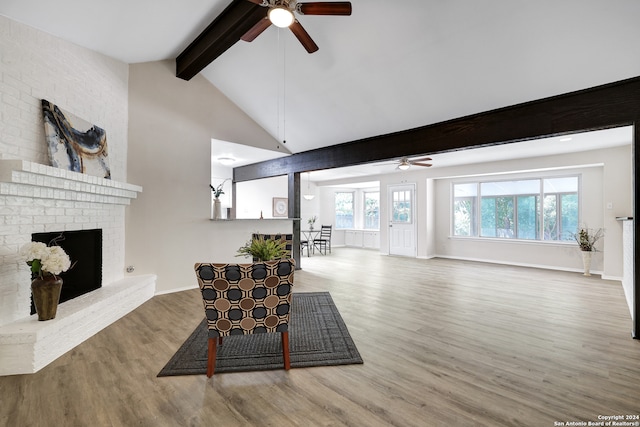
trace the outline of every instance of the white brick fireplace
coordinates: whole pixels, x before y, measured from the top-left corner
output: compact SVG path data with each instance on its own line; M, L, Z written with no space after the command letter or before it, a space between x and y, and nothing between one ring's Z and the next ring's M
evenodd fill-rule
M100 178L20 160L0 160L0 237L2 244L0 251L0 375L33 373L151 298L155 291L155 275L125 276L125 236L124 223L125 207L143 190L139 186ZM103 229L102 288L61 304L55 319L48 321L37 321L37 315L30 315L30 273L27 265L18 255L19 248L31 240L31 233L96 229Z

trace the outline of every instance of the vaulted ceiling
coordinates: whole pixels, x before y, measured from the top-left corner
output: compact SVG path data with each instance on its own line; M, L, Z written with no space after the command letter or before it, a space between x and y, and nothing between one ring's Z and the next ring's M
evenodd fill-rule
M250 44L240 41L200 72L252 118L294 153L420 126L640 75L640 57L637 53L637 42L640 38L640 3L636 0L547 0L533 1L483 0L352 0L353 13L351 17L303 16L298 18L321 49L309 55L289 31L271 27ZM0 14L120 60L133 63L176 58L203 29L230 4L230 0L191 0L187 2L156 0L89 2L85 0L0 0Z

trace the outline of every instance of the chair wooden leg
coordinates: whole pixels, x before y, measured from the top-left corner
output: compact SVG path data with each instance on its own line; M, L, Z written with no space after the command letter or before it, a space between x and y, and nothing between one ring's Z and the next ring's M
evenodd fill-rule
M216 358L216 338L208 338L208 350L207 373L207 377L211 377L214 373L215 364ZM221 336L220 339L221 341Z
M288 331L283 331L285 332L281 332L282 344L284 362L284 366L285 370L289 370L290 368L290 361L289 346Z

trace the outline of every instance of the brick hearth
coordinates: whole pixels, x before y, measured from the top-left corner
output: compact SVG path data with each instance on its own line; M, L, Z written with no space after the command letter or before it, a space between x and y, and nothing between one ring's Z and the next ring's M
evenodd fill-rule
M156 280L155 275L125 276L124 248L125 244L124 221L125 207L143 190L139 186L100 178L20 160L0 160L0 235L3 243L0 254L0 375L6 375L35 372L81 342L132 310L153 296ZM18 256L19 247L31 240L31 234L38 232L82 230L96 228L103 229L103 288L60 305L56 319L39 323L36 315L30 316L30 275L27 264Z

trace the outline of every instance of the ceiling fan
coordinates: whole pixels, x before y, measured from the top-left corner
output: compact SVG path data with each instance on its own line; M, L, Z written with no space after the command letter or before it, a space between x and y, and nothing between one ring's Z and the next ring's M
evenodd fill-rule
M404 170L408 170L412 166L432 167L432 163L424 163L433 159L429 157L423 157L414 159L410 159L406 157L402 157L398 162L397 169Z
M247 0L269 9L266 17L258 22L240 38L245 41L251 42L270 26L273 24L281 28L289 28L307 51L308 53L312 53L318 50L319 48L295 17L295 13L303 15L339 15L346 16L351 15L352 10L352 6L350 2L299 2L296 0Z

